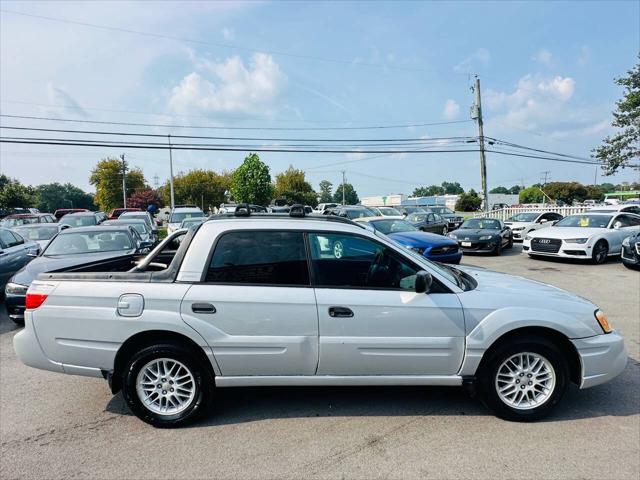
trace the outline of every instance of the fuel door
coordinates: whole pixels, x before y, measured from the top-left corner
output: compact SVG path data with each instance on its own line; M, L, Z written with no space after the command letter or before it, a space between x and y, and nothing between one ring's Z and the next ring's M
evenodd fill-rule
M138 294L124 294L119 297L117 307L117 311L120 316L127 317L136 317L141 315L144 309L144 299L142 295Z

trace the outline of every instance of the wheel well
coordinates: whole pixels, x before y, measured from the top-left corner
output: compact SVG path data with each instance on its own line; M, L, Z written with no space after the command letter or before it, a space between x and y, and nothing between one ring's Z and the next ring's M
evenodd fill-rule
M114 369L109 374L111 391L115 394L121 389L122 383L122 373L128 359L136 352L145 347L162 343L170 343L182 345L195 354L205 367L209 369L212 379L215 375L211 364L202 347L187 336L172 331L153 330L137 333L125 341L117 352L114 362Z
M563 334L555 330L544 327L523 327L506 333L497 339L485 352L477 369L478 373L490 360L499 347L508 342L516 338L525 337L542 337L554 343L564 355L569 367L570 376L570 380L574 383L579 385L581 381L581 362L577 351L569 339Z

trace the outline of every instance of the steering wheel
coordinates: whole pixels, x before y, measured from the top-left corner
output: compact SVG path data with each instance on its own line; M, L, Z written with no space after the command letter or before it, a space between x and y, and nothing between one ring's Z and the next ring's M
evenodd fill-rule
M384 254L383 250L378 250L375 255L367 273L366 280L366 285L370 284L372 279L374 279L380 270L383 265Z

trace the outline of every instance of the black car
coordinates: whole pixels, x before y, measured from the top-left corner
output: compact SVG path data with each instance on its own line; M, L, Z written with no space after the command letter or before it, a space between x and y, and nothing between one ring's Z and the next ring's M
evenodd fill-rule
M622 241L622 251L621 258L623 263L625 267L632 269L640 269L640 231Z
M437 214L429 212L415 212L417 213L412 213L406 216L405 219L421 231L429 232L446 235L448 231L448 226L447 221Z
M449 231L452 231L456 229L463 223L464 219L463 217L455 214L455 212L446 207L442 206L430 206L427 210L439 215L447 221L447 226Z
M151 242L144 242L132 226L126 226L108 226L69 228L61 231L50 241L42 253L20 270L14 274L7 285L5 302L10 318L18 324L24 324L25 297L28 287L38 274L50 272L97 272L122 271L135 266L135 260L151 247Z
M332 215L349 218L353 220L357 218L374 217L378 215L375 212L366 207L358 205L347 205L345 206L340 206L323 210L323 215Z
M449 237L457 240L459 245L464 252L484 252L499 255L503 248L513 248L513 234L510 228L506 226L501 220L488 218L475 218L467 220L453 233L449 233Z
M397 206L393 207L396 208L400 213L406 217L408 215L414 213L422 213L426 212L425 208L416 206Z

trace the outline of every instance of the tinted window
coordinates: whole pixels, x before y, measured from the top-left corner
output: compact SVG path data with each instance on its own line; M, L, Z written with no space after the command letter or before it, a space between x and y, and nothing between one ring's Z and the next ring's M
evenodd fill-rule
M22 244L25 242L19 235L16 235L11 232L7 230L0 230L0 240L5 246L7 248Z
M383 245L362 237L340 234L309 234L312 263L316 285L327 287L404 289L411 290L415 289L415 276L417 272L417 268Z
M80 215L76 216L72 215L69 215L62 218L59 223L62 225L68 225L72 227L93 226L97 224L97 220L95 215Z
M43 255L70 255L111 251L126 251L135 248L131 241L131 238L124 231L110 231L106 230L103 232L71 232L56 236L48 245Z
M250 231L231 232L221 237L217 243L205 281L221 283L280 285L309 285L309 278L303 234L298 232Z
M619 228L621 228L640 225L640 219L637 218L632 215L625 215L623 214L618 216L614 222L614 226L618 221L621 224Z

